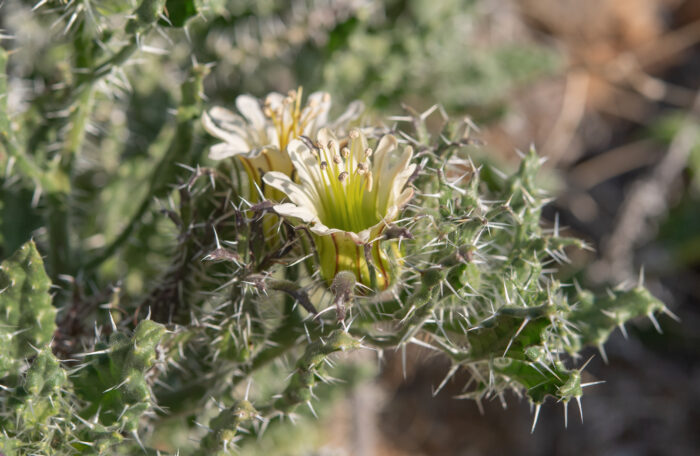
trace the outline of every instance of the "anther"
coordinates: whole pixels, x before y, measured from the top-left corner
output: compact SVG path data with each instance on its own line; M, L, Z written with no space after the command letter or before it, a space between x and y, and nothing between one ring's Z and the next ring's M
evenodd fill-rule
M340 156L336 154L336 155L333 156L333 161L337 164L341 164L342 162L342 160Z
M341 151L342 156L347 159L349 157L350 153L350 149L347 147L343 147Z
M371 156L373 152L373 149L371 147L367 147L369 148L365 149L365 157L367 158Z
M359 138L360 134L358 130L356 129L352 129L349 133L350 138L355 139Z
M326 161L322 161L321 160L320 165L321 170L325 170L326 169L328 165Z
M347 179L348 175L348 174L345 170L338 175L338 179L341 183L345 181Z
M367 172L368 168L366 163L360 162L357 166L357 173L361 175L365 174Z

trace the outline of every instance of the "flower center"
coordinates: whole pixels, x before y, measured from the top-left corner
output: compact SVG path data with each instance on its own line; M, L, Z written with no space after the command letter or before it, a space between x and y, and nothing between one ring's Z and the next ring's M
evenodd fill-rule
M374 225L380 221L381 217L376 209L376 192L374 188L374 179L369 158L372 154L372 149L367 146L356 129L350 132L349 147L332 139L326 145L318 144L309 144L317 159L316 166L312 166L310 171L320 204L318 208L320 221L326 226L346 231L359 232Z
M322 105L315 99L309 99L306 106L302 109L301 104L303 90L300 86L296 91L289 91L286 97L274 106L270 99L266 99L263 111L264 115L270 119L275 129L278 138L279 150L284 151L291 140L297 138L303 134L306 128L322 111ZM324 97L330 97L327 93Z

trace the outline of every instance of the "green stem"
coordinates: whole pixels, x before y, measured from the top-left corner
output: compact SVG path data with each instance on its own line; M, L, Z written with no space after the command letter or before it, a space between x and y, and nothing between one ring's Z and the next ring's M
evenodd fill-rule
M31 157L21 152L11 125L7 107L7 92L8 94L6 67L8 55L4 49L0 48L0 162L3 173L7 171L11 159L14 168L18 169L20 173L28 177L34 181L38 187L49 192L53 191L53 183Z
M49 192L47 200L48 212L47 220L49 228L49 260L51 276L55 280L59 274L70 274L74 273L72 258L78 256L71 250L70 193L72 185L72 174L74 161L82 146L85 134L85 129L92 105L92 89L86 89L81 94L69 117L70 130L65 139L61 153L59 165L53 170L54 186L53 191ZM62 185L56 183L61 181L65 183Z
M177 168L177 163L186 163L190 161L188 156L192 148L195 126L194 119L198 118L201 113L201 101L199 96L206 71L204 67L196 66L192 68L192 77L182 85L182 104L178 111L175 133L167 150L153 170L149 179L149 188L138 208L120 234L101 252L82 266L83 271L97 268L105 261L114 255L119 249L130 237L151 205L153 199L165 196L169 190Z

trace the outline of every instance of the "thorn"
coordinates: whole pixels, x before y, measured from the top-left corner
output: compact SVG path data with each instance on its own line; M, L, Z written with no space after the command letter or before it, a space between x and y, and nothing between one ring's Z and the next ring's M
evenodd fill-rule
M252 377L248 382L245 393L244 400L248 401L250 389L252 384Z
M529 322L529 318L525 318L520 326L516 332L510 340L502 356L503 357L505 357L511 345L515 338L519 337L518 336L527 324Z
M107 389L103 391L103 395L104 394L111 391L116 390L120 388L126 384L131 380L130 377L126 377L123 381L118 384Z
M477 407L479 411L480 415L484 416L485 415L485 411L483 405L481 401L481 398L477 397L475 400Z
M307 326L305 323L303 324L307 340L307 343L310 344L312 343L309 331Z
M435 397L452 377L455 374L459 367L459 365L455 364L450 369L445 377L437 388L433 393L433 397Z
M266 198L264 194L259 185L255 181L254 185L257 192L260 200L262 201L266 200ZM290 418L291 420L291 415Z
M422 113L420 115L420 120L424 120L432 114L439 106L440 105L436 104L434 105Z
M113 318L113 316L111 310L108 310L108 312L112 329L115 334L118 330L116 324Z
M262 437L262 436L265 432L266 431L270 421L268 420L264 420L262 425L261 426L259 431L258 432L258 442Z
M141 448L144 453L147 453L143 444L140 439L138 435L138 430L137 432L136 430L132 432L132 434L134 438L137 442Z
M557 375L555 371L548 366L547 364L542 361L539 361L539 365L543 367L550 373L558 380L561 381L561 378Z
M577 370L580 372L584 370L587 366L593 359L595 355L593 355Z
M213 190L217 189L216 188L216 181L213 173L209 173L208 175L210 182L211 185Z
M42 190L41 186L37 185L34 190L31 202L31 207L35 209L38 205L42 194Z
M581 384L580 387L583 388L600 384L606 383L605 379L600 381L590 382Z
M653 314L654 313L649 313L648 316L656 330L659 334L663 334L663 332L657 320Z
M534 433L534 432L538 419L541 406L541 404L536 404L535 408L535 412L532 426L531 430L531 434Z
M628 339L628 334L625 327L623 322L620 322L618 326L623 335L625 339Z
M584 422L583 417L582 405L581 400L581 396L577 396L576 399L577 401L580 414L581 423L583 423Z
M318 416L312 405L310 400L306 402L308 403L307 404L312 413L317 420L318 418Z
M640 269L640 272L637 285L638 288L642 288L644 284L645 275L645 271L644 266L643 264Z
M664 306L661 310L661 312L665 314L677 322L680 323L681 321L680 317L671 311L671 310Z
M216 230L215 226L212 225L212 229L215 237L216 246L217 250L222 248L219 240L218 234Z
M564 405L564 419L565 429L568 428L568 400L563 403Z
M401 348L402 354L401 352L402 362L402 369L403 379L405 382L406 378L406 344L403 344Z
M608 365L608 358L606 352L602 343L598 345L598 348L602 358L606 365L607 363Z
M35 11L36 10L42 6L48 1L46 0L40 0L40 1L36 3L33 7L31 11Z

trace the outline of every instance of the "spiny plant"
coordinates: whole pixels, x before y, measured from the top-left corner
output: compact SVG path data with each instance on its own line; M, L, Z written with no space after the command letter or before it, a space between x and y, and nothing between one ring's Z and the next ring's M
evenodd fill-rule
M94 351L77 355L82 361L56 359L51 349L51 338L56 330L55 311L49 292L50 281L34 244L31 240L1 265L3 291L0 297L0 327L3 331L2 382L3 395L0 404L1 447L6 454L53 454L102 453L123 440L123 433L131 434L138 440L137 428L142 415L152 408L151 395L146 376L155 362L155 348L166 328L148 319L139 323L132 337L123 332L113 332L108 343L96 337Z
M178 189L179 198L166 213L179 229L173 264L143 303L135 318L139 323L131 337L110 318L108 341L97 333L90 349L62 362L51 353L49 337L55 327L52 320L39 323L48 314L53 317L45 272L32 242L3 264L7 286L2 295L7 337L18 339L8 357L14 367L4 378L4 450L25 453L130 451L131 438L146 449L160 426L177 424L200 443L186 450L201 454L226 454L284 417L294 417L300 404L311 408L317 384L330 381L327 365L334 353L369 347L379 350L417 344L443 353L454 363L440 387L459 369L466 369L472 376L466 397L480 400L512 390L527 396L538 409L548 395L566 404L572 399L580 400L583 387L578 352L586 345L602 346L612 330L633 317L668 310L639 285L598 297L575 286L567 288L554 278L556 261L565 261L564 248L583 244L541 227L540 210L546 202L534 179L541 159L532 151L525 155L518 171L508 176L474 166L463 126L448 123L440 134L429 134L421 116L404 137L415 145L418 165L408 178L416 192L397 224L388 225L384 234L357 247L361 257L339 248L330 256L362 258L366 268L379 269L370 252L376 244L392 262L392 285L385 286L350 267L327 275L317 272L323 253L306 225L281 205L266 200L253 204L236 192L235 178L245 180L232 159L224 159L218 168L195 168ZM282 368L292 374L266 395L250 396L251 381ZM274 217L277 239L271 240L263 232L266 217ZM391 137L390 130L371 128L372 136ZM248 383L245 394L238 386Z
M4 169L0 217L3 261L0 273L0 450L5 454L231 454L265 439L267 430L321 409L334 391L350 387L366 375L343 354L358 350L401 350L414 343L447 357L452 365L438 391L461 369L471 376L463 396L479 401L514 391L538 407L550 396L566 405L583 394L581 352L588 346L602 348L611 332L635 317L670 311L639 284L597 295L563 279L558 273L569 249L586 247L581 241L562 236L557 224L546 228L540 213L548 200L536 180L542 159L532 150L523 155L519 169L507 175L480 159L469 120L449 120L439 107L394 118L389 125L364 114L360 103L349 104L345 113L330 119L330 95L319 91L305 98L302 91L235 98L237 113L204 100L204 80L211 66L199 63L191 43L209 32L196 17L226 14L219 2L147 0L136 2L39 1L32 22L59 31L37 44L48 57L24 68L33 49L0 50L0 168ZM9 2L8 11L21 15L29 9L23 2ZM33 86L30 97L10 99L24 84ZM196 33L191 42L182 26Z

